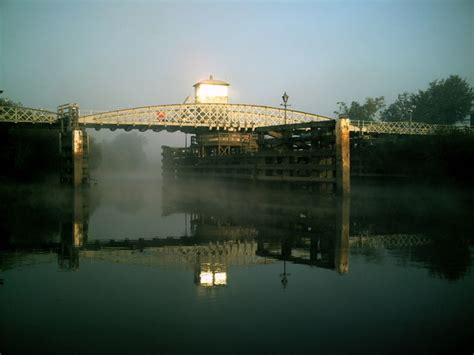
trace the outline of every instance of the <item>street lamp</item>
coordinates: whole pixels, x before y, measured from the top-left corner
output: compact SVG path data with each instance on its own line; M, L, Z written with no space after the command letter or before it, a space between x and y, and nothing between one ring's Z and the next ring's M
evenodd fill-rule
M287 122L287 107L292 105L287 104L289 103L288 102L289 97L286 92L287 91L285 91L282 97L283 103L279 105L282 106L284 106L284 123L286 126Z
M414 106L413 104L408 110L409 114L410 114L409 121L409 133L411 136L412 128L412 117L413 113L416 108L415 104Z
M281 280L281 281L283 288L286 288L288 283L288 276L292 275L291 274L286 272L286 259L283 259L284 265L284 269L283 273L280 274Z

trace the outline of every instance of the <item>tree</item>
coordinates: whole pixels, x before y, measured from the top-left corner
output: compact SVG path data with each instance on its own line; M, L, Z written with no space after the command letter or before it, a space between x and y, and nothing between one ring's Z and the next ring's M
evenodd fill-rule
M399 121L408 121L410 118L410 114L413 114L415 107L415 95L407 92L398 95L397 100L381 113L381 119L384 121L392 121L390 122Z
M20 103L16 103L13 101L7 98L0 98L0 106L17 107L22 107L22 104Z
M59 171L59 162L60 158L58 148L58 132L53 129L46 129L28 128L21 125L17 127L1 124L0 127L0 163L2 167L0 178L8 178L17 180L31 181L39 179L55 174ZM22 107L22 103L17 103L7 98L0 98L0 106L17 107Z
M376 117L377 112L385 106L384 101L384 97L382 96L377 98L366 98L365 103L361 105L360 103L353 101L349 108L346 103L342 102L336 102L339 106L339 111L334 111L335 114L348 116L352 120L356 120L373 121Z
M416 121L438 124L452 124L456 122L461 121L470 113L474 95L473 88L467 82L456 75L451 75L448 79L436 80L430 83L428 89L424 91L420 90L413 98L413 103L416 107L413 114L413 120Z

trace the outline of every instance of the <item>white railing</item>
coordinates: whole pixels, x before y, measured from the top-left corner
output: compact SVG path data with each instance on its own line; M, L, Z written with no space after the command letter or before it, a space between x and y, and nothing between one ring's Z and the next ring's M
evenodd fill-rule
M102 126L122 128L132 128L147 129L157 127L197 127L205 127L211 129L219 129L231 131L286 124L333 120L331 118L314 114L280 108L265 106L238 104L175 104L171 105L150 106L104 112L95 110L80 110L79 125L98 128ZM386 122L376 121L350 121L350 128L352 132L403 135L429 135L449 131L463 131L474 133L474 129L470 127L451 125L440 125L409 121ZM52 111L20 107L0 106L0 122L13 123L48 124L58 123L58 114Z
M58 117L56 112L53 112L44 110L27 108L22 107L4 106L0 106L0 122L11 123L19 123L42 124L53 124L58 123Z
M431 135L449 131L463 131L474 132L474 129L470 127L451 125L447 125L431 124L420 122L399 121L393 122L367 121L350 121L350 130L354 132L402 135Z
M297 111L265 106L237 104L178 104L173 105L149 106L94 114L80 117L79 124L86 126L114 125L121 126L154 127L206 127L210 129L214 128L228 130L246 129L267 126L295 123L332 120L328 117Z

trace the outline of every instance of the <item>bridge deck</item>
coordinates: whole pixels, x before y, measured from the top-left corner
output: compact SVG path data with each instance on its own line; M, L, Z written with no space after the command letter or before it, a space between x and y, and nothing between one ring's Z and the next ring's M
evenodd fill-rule
M142 129L178 128L184 130L188 128L199 128L229 130L246 130L258 127L271 126L281 124L331 120L330 118L314 114L291 110L264 106L237 104L183 104L181 105L172 105L152 106L122 110L108 112L80 117L79 122L82 126L98 128L104 125L111 126Z
M23 126L52 126L56 126L59 124L58 113L45 110L28 108L20 107L0 106L0 122L3 123L21 124Z
M79 116L79 127L99 129L152 130L159 131L163 130L174 131L178 130L190 133L199 132L203 130L216 130L231 131L254 130L260 127L266 127L313 122L329 121L334 119L325 116L292 110L266 106L239 104L174 104L168 105L149 106L105 112L82 116ZM419 122L409 122L401 121L397 122L351 121L350 129L352 132L373 134L412 135L430 135L448 131L463 131L474 134L474 129L470 127L463 127L452 125L436 125ZM45 110L29 108L0 106L0 123L19 124L23 127L59 127L60 121L58 113Z

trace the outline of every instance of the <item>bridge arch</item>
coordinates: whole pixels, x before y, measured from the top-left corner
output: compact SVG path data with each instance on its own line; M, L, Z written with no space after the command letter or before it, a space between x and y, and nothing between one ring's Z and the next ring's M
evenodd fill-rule
M233 131L252 130L259 127L298 123L333 120L328 117L310 113L267 106L242 104L227 104L196 103L192 104L175 104L137 107L92 114L79 117L79 125L82 127L99 129L104 128L122 128L127 130L136 129L143 131L150 129L156 131L165 130L174 131L193 132L204 129L213 130Z

